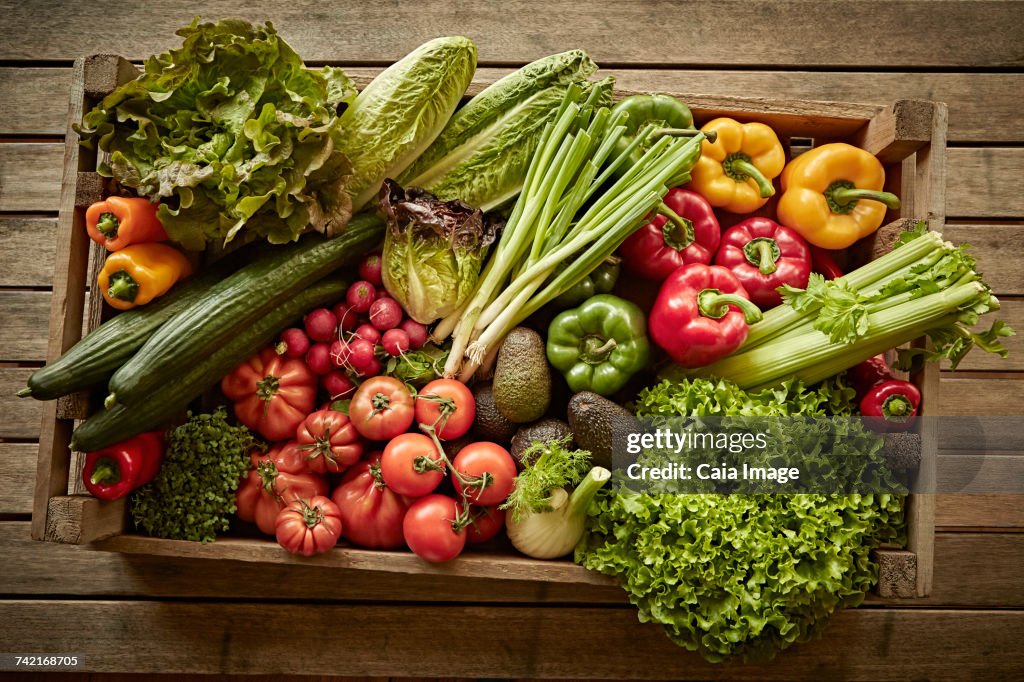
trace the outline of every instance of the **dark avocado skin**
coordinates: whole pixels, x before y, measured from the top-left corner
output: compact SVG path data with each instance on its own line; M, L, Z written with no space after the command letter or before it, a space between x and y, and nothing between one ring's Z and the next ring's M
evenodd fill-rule
M516 432L518 425L502 415L495 405L491 384L482 384L474 388L473 392L476 404L476 415L473 427L473 433L481 439L502 443L507 442Z
M544 416L551 402L552 386L551 370L548 364L544 341L538 333L526 327L517 327L510 332L501 345L492 382L495 405L502 414L511 421L521 424L534 422Z
M512 438L511 445L511 453L518 463L522 463L521 456L526 449L535 442L547 443L560 440L567 436L571 437L572 433L568 424L562 420L551 418L546 418L534 424L521 427ZM571 440L567 449L573 449L573 444Z
M616 403L592 392L582 392L574 395L568 403L568 423L578 447L591 452L593 465L613 470L614 439L640 430L640 422L632 413Z

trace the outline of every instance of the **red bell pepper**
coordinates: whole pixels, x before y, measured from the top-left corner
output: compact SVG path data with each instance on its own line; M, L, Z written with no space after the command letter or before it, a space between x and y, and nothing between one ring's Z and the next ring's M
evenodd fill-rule
M629 236L618 249L626 271L641 278L662 281L678 267L691 263L709 264L720 243L721 230L710 203L696 192L675 187L667 193L659 213L651 221Z
M667 352L676 363L689 369L707 365L734 352L744 343L748 333L748 324L762 319L761 311L748 299L746 290L731 271L724 267L699 264L690 264L677 269L663 283L649 317L649 328L651 339Z
M856 390L858 400L862 399L870 389L879 384L893 379L883 354L879 354L854 366L847 371L847 378L852 387Z
M87 454L82 471L82 477L85 487L94 497L104 500L114 500L124 497L132 491L150 482L159 471L163 457L163 432L145 432L121 442Z
M814 245L809 245L810 248L813 271L823 275L826 280L833 280L841 277L845 274L835 261L831 251Z
M919 389L911 382L894 379L876 385L867 392L860 404L861 413L864 417L884 419L884 424L881 420L869 419L869 423L876 422L872 427L880 431L904 431L910 428L920 405L921 397Z
M751 300L764 310L782 304L782 298L777 289L783 285L788 285L802 289L806 288L811 270L811 255L806 241L795 231L764 217L751 217L729 228L722 236L721 246L715 258L715 264L729 268L747 291Z

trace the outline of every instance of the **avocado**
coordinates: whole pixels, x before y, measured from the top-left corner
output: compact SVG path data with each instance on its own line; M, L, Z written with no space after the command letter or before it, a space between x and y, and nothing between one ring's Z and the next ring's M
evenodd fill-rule
M481 439L503 443L508 441L516 431L518 425L509 420L499 412L495 405L491 384L480 384L473 388L473 393L476 404L476 414L474 424L472 428L473 433Z
M578 447L591 451L593 465L613 469L613 454L616 443L624 443L625 434L641 431L641 423L636 417L622 406L595 393L587 391L575 394L568 404L568 422Z
M552 380L544 342L538 333L525 327L517 327L510 332L503 342L499 351L492 384L495 406L506 418L517 423L529 423L540 419L548 409L551 400Z
M568 424L560 419L549 418L520 428L512 438L511 445L511 454L517 462L522 464L521 454L535 442L547 443L560 440L567 436L572 437L572 433ZM571 439L567 448L574 449Z

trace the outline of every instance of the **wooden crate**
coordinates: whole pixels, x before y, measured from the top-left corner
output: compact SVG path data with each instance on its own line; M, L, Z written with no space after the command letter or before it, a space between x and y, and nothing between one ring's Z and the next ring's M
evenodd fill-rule
M539 561L500 551L470 552L447 564L427 564L408 552L384 552L340 547L316 558L293 557L270 540L224 537L211 545L126 535L126 501L104 502L82 493L79 481L81 456L68 448L75 421L88 416L89 396L78 394L44 404L31 534L38 540L78 544L91 543L104 550L156 555L329 566L377 571L571 583L610 584L612 580L566 561ZM944 164L947 112L945 104L905 99L888 105L739 98L687 94L669 82L665 89L689 104L699 124L718 116L768 123L791 150L832 141L846 140L875 154L887 168L887 188L901 196L903 206L864 249L867 258L886 251L897 233L911 221L926 220L931 230L941 230L944 222ZM104 196L105 181L96 172L96 153L82 148L72 127L103 95L137 75L137 68L118 56L99 55L76 60L73 74L62 183L55 272L47 360L52 362L101 321L102 298L85 294L106 252L88 239L84 226L84 208ZM876 554L880 567L878 595L884 598L927 597L931 588L934 533L934 495L911 495L908 504L908 548L880 549ZM937 433L926 425L918 489L934 489ZM924 394L923 415L934 416L938 410L938 367L933 365L912 378ZM475 82L469 96L485 85ZM633 94L619 91L617 97Z

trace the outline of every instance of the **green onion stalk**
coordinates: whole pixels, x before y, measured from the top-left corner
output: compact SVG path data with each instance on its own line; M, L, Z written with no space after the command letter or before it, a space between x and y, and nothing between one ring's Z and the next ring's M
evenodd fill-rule
M688 139L663 137L651 145L638 162L629 167L631 154L647 141L656 128L652 125L643 129L622 153L612 155L625 129L625 115L587 102L579 104L579 88L569 90L554 121L550 123L530 164L524 186L501 237L473 295L462 308L441 321L433 332L436 341L454 336L445 374L468 382L513 327L584 278L611 254L659 205L674 179L686 174L699 157L703 134ZM571 265L555 274L560 265L571 258ZM600 189L617 176L609 188L598 196ZM584 205L590 206L579 216Z

